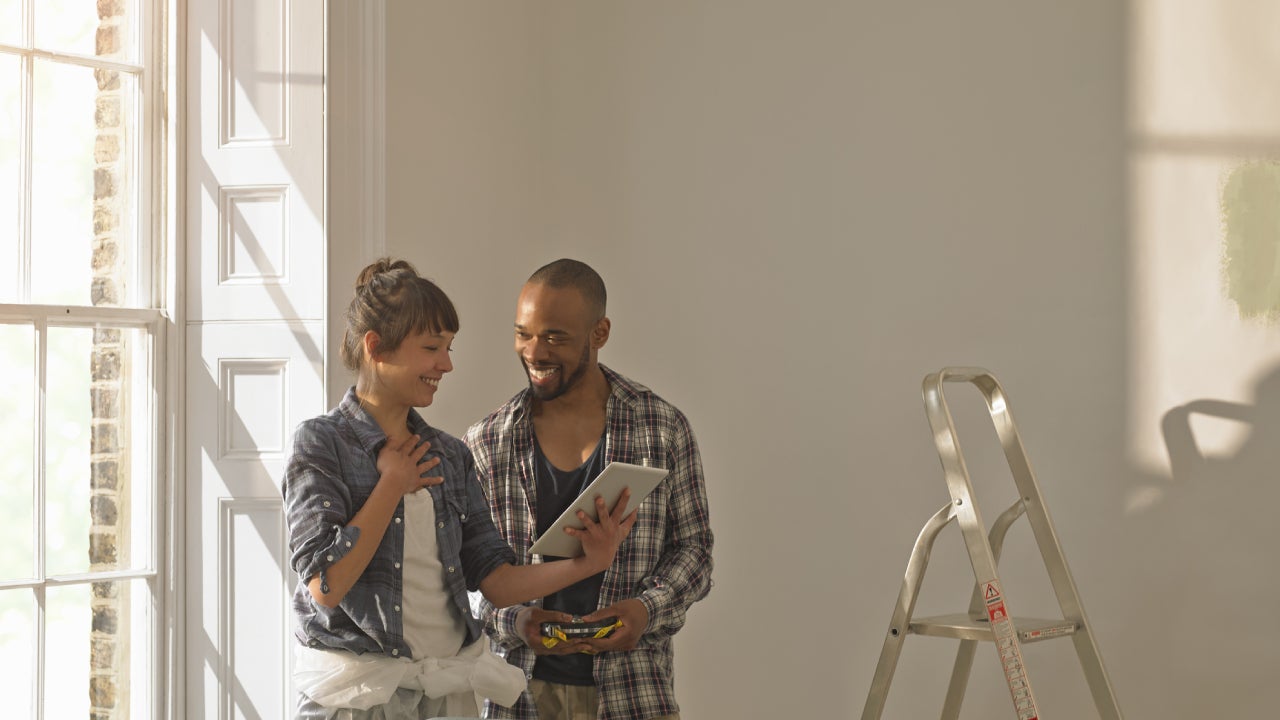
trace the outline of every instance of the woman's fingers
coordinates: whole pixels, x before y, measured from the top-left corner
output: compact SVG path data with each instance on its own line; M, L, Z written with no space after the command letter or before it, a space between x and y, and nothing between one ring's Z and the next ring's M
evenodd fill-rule
M618 500L615 504L610 514L612 520L616 523L621 523L625 516L631 495L629 487L623 489ZM603 500L601 499L598 505L603 505Z

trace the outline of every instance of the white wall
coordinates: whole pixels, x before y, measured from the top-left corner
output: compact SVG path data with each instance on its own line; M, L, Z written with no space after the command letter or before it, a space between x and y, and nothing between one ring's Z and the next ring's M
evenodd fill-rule
M1280 580L1267 553L1280 538L1269 519L1276 457L1262 433L1280 426L1280 400L1267 395L1280 354L1274 327L1238 318L1220 285L1219 183L1236 159L1277 153L1279 108L1256 88L1276 78L1275 17L1242 2L1195 14L1172 1L903 3L856 1L437 3L387 1L387 251L409 258L450 293L463 314L453 373L427 417L457 433L522 386L509 331L518 285L540 263L566 255L590 261L607 280L615 333L601 360L655 388L689 414L701 442L716 535L716 589L694 609L677 643L678 692L686 718L855 717L861 710L911 544L923 521L947 499L919 400L920 378L946 364L984 364L1005 383L1126 715L1191 720L1273 713L1280 627L1273 610ZM909 639L886 717L930 717L939 709L953 648L946 640ZM1091 704L1068 643L1027 647L1028 668L1046 716L1089 717ZM976 396L958 395L957 415L976 447L969 459L988 520L1011 498ZM1002 575L1014 614L1047 614L1054 608L1025 526L1013 532ZM959 611L970 590L957 532L940 539L920 610ZM1161 424L1177 429L1187 415L1203 451L1220 456L1209 473L1172 475ZM1010 717L994 656L982 649L964 716ZM333 264L332 293L344 295L358 267ZM1205 419L1228 405L1192 401L1236 401L1244 422ZM1170 433L1174 455L1191 455L1185 433Z

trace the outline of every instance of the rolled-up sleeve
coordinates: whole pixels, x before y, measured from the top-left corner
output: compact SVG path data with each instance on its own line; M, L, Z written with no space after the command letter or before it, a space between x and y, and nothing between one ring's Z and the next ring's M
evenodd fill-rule
M689 606L707 595L711 588L713 536L710 526L703 472L697 443L685 417L676 411L670 445L670 457L673 463L670 481L672 489L667 522L667 545L656 567L642 582L643 590L639 597L648 611L650 619L646 632L659 632L670 636L684 626Z
M352 514L350 490L341 480L341 470L334 429L320 418L302 423L295 433L293 451L286 469L283 490L291 556L291 567L305 583L318 574L322 592L329 593L325 571L347 553L359 537L359 528L346 526Z

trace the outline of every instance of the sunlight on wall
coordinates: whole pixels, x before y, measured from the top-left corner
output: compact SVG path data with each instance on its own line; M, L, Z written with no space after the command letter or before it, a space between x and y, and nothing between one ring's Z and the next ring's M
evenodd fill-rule
M1228 460L1237 455L1260 426L1258 418L1270 410L1258 402L1261 388L1280 365L1280 328L1265 313L1247 312L1237 303L1241 292L1256 298L1258 289L1274 286L1278 270L1273 258L1267 267L1258 267L1267 243L1280 241L1280 227L1250 227L1249 253L1226 242L1233 234L1239 241L1242 213L1241 197L1267 200L1266 172L1242 172L1240 168L1263 167L1280 156L1280 95L1273 86L1280 73L1280 43L1274 42L1280 23L1280 5L1233 0L1210 3L1182 3L1171 0L1134 0L1131 14L1130 171L1132 314L1131 390L1128 446L1132 462L1151 479L1146 485L1130 489L1127 511L1136 513L1161 502L1172 482L1180 482L1180 459ZM1249 287L1230 289L1228 269L1239 275L1245 257L1250 264Z

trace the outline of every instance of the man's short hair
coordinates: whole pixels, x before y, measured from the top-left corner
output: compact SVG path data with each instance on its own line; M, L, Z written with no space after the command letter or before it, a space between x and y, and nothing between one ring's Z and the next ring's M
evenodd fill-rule
M607 294L603 280L595 270L585 263L571 259L559 259L541 267L530 276L527 283L543 285L554 288L573 288L578 290L595 313L595 320L605 317L606 312Z

